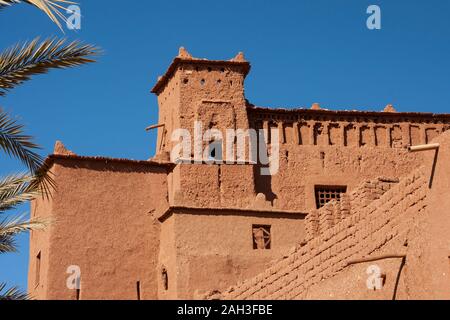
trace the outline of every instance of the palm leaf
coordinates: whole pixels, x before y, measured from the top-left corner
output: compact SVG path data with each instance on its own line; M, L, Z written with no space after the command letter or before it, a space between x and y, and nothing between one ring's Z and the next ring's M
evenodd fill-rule
M4 52L0 54L0 96L5 95L7 91L30 79L32 75L47 73L51 69L62 69L77 66L96 61L90 58L99 53L98 48L75 41L68 43L63 39L59 40L55 39L47 39L39 43L39 39L37 38L30 42L22 44L18 44L8 49Z
M0 213L9 210L13 209L18 206L26 202L34 199L41 194L40 190L36 186L31 184L35 178L27 174L17 174L8 176L0 180Z
M55 184L50 172L49 164L45 163L42 158L32 150L40 148L36 144L32 142L32 137L23 134L23 126L18 124L15 120L11 119L7 113L0 109L0 148L7 154L15 157L22 161L31 171L33 175L32 180L28 182L27 192L33 193L38 192L42 195L48 197L53 189L55 189Z
M27 3L33 5L41 10L62 30L62 27L60 22L56 16L58 16L61 20L66 21L65 17L60 10L65 11L67 9L58 3L65 4L78 4L75 2L64 0L0 0L0 9L4 8L13 4L21 3L22 2Z
M9 289L6 289L6 284L2 283L0 283L0 301L15 300L28 300L30 299L29 295L21 290L17 287L13 287Z
M38 149L38 146L32 142L32 137L23 134L23 126L18 124L15 120L11 119L7 113L0 109L0 148L9 155L19 159L33 172L38 171L43 161L39 155L32 150L34 149Z
M39 220L29 220L24 219L24 215L22 215L12 219L5 219L0 222L0 253L14 252L18 251L14 237L19 234L26 231L35 230L40 230L46 227L49 223L49 221Z

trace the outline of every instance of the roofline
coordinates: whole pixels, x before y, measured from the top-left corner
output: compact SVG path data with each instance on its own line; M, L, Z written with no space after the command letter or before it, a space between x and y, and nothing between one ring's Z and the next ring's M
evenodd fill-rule
M240 66L244 67L244 78L250 72L251 66L248 61L216 60L211 60L192 58L186 58L176 57L172 62L163 76L159 78L157 82L153 88L152 87L151 93L158 95L163 87L166 85L169 80L173 75L177 69L177 66L182 63L200 64L207 65L221 65Z
M363 116L361 117L373 116L380 117L378 116L387 117L413 117L418 118L422 117L450 119L450 114L421 113L419 112L385 112L350 110L332 110L322 109L316 110L305 108L294 108L292 109L278 108L258 107L248 103L247 108L250 112L252 111L266 113L272 113L295 114L321 115L350 116Z
M48 167L57 160L71 160L88 161L120 163L126 164L145 165L143 166L161 167L171 169L175 167L175 164L168 162L160 162L148 160L137 160L120 158L102 157L99 156L95 157L89 156L69 155L51 154L45 159L45 163Z

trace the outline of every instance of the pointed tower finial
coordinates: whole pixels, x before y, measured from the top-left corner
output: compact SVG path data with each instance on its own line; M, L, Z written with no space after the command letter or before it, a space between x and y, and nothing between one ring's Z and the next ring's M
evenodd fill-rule
M192 55L183 47L181 47L180 46L179 51L178 57L181 58L188 59L192 59Z
M52 152L56 155L77 155L71 151L67 149L61 141L56 141L54 148L54 152Z
M384 109L383 112L392 113L393 113L397 112L395 108L394 108L392 104L388 104Z
M321 110L320 104L318 103L313 103L311 107L312 110Z
M245 57L243 52L239 52L232 60L231 58L231 61L238 62L246 62Z

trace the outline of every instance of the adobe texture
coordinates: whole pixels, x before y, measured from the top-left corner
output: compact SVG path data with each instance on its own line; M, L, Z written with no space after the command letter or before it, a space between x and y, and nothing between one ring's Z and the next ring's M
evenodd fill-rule
M179 54L151 91L158 96L159 118L156 154L148 161L79 156L57 143L54 154L46 159L57 185L50 199L37 199L32 204L32 217L51 217L54 221L47 230L32 232L30 244L29 291L37 299L182 299L205 298L240 299L333 299L449 298L448 285L450 241L446 231L450 223L444 209L449 200L445 196L449 189L448 166L450 135L444 132L450 128L450 116L425 113L399 113L390 105L383 112L331 111L314 104L311 109L273 109L257 107L245 100L244 81L251 67L242 54L228 61L197 59L181 48ZM191 163L189 159L200 160L194 151L176 163L170 154L180 141L172 136L179 129L186 129L192 137L196 131L196 123L201 123L200 134L215 128L224 134L227 129L261 129L266 134L258 136L266 153L272 153L277 142L270 129L279 133L279 171L272 175L263 175L260 169L265 165L248 160L235 164L222 161ZM367 289L367 267L374 264L382 268L384 283L381 289L375 291ZM407 147L438 141L441 146L437 159L429 152L409 153ZM78 266L81 273L81 286L78 291L67 287L69 266ZM216 140L210 137L199 143L200 150ZM431 168L435 161L436 168L430 184ZM230 144L233 150L238 146L234 136ZM229 141L219 141L223 146Z

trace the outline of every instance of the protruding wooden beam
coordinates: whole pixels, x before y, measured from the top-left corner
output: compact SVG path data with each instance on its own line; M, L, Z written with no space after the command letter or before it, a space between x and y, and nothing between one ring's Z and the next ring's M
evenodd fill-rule
M422 151L435 150L439 149L440 145L439 143L433 143L435 144L430 144L414 146L409 146L408 149L409 152L418 152Z
M147 127L145 130L148 131L162 127L166 126L165 125L164 123L162 124L158 124Z

